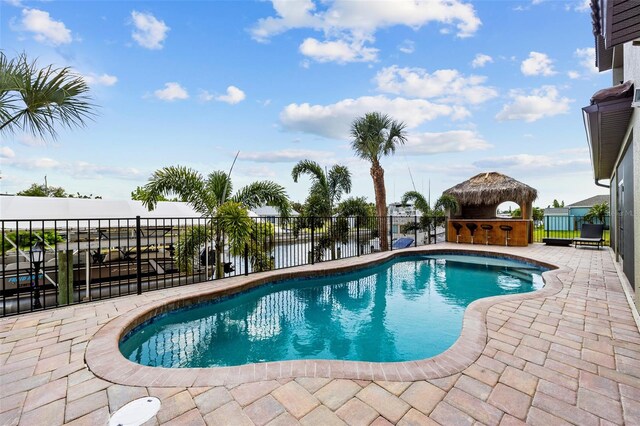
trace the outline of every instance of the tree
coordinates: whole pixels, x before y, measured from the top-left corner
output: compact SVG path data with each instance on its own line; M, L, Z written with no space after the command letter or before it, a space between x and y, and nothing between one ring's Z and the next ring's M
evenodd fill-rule
M86 119L92 118L94 105L90 101L89 88L82 76L76 74L69 68L55 68L51 65L40 69L35 61L29 62L25 53L9 61L4 52L0 52L0 133L10 133L21 130L43 138L49 136L55 139L57 135L55 127L59 125L67 128L84 127Z
M46 185L39 185L35 183L25 190L17 192L18 196L46 197L59 198L70 198L91 199L93 198L97 199L101 199L101 196L93 196L93 194L85 195L81 194L77 191L75 195L67 193L65 189L61 187L50 186Z
M584 217L584 220L591 223L596 219L601 223L605 224L605 219L609 214L609 206L608 202L602 202L604 203L594 204Z
M554 198L552 207L555 208L562 208L566 205L565 204L563 199L562 202L558 202L558 200Z
M18 196L46 197L59 198L64 198L69 197L65 190L61 187L49 186L41 185L33 183L30 187L24 190L17 193Z
M148 198L148 195L144 187L138 186L135 190L131 192L131 200L138 201L142 201ZM169 201L174 202L179 201L177 197L175 197L171 199L169 199L161 195L157 198L158 203L159 202Z
M317 246L313 247L316 262L322 260L325 249L330 248L333 260L336 256L335 242L345 242L348 231L348 224L346 230L342 220L337 219L334 227L332 216L334 212L334 206L340 201L342 194L351 192L351 175L347 167L339 165L333 165L327 172L316 162L309 160L302 160L295 165L292 171L292 179L297 183L301 175L306 174L311 178L312 184L309 191L309 195L305 201L304 209L304 215L309 221L309 226L314 227L330 224L323 234L319 237Z
M532 216L533 220L536 221L542 221L544 218L544 210L541 208L537 207L533 207Z
M339 165L333 165L327 173L317 162L309 160L302 160L295 165L292 171L292 179L297 183L300 176L304 174L308 175L311 179L312 185L309 192L310 196L315 194L316 198L312 201L317 204L312 209L324 216L332 216L334 207L340 200L343 193L349 193L351 190L351 174L347 167Z
M398 146L404 144L407 138L404 123L395 121L387 115L377 112L368 113L363 117L357 118L351 125L351 133L352 139L351 146L357 156L371 163L370 172L373 181L377 216L381 219L380 228L381 250L388 250L389 246L387 231L387 221L386 191L384 179L384 170L380 164L381 157L393 154Z
M203 230L187 233L185 238L192 240L184 243L183 256L186 263L183 268L188 269L191 261L195 256L199 247L211 238L215 239L216 253L216 277L221 279L224 275L222 260L222 243L224 234L233 254L238 254L240 249L244 250L245 244L251 249L257 244L250 244L252 235L256 230L252 225L247 210L264 205L276 207L281 215L286 218L290 213L290 206L284 187L270 181L260 181L254 182L240 189L234 194L231 180L228 174L222 171L214 171L205 178L198 172L190 168L179 166L169 166L156 171L143 189L145 196L142 202L149 210L153 210L160 198L174 195L190 205L201 215L214 221L216 227L207 227ZM211 236L211 228L215 228L215 234Z
M368 203L365 197L350 197L337 204L336 212L339 216L346 217L360 217L361 222L375 216L376 214L375 205Z
M430 235L433 228L445 222L446 211L450 211L451 213L455 213L459 210L460 206L456 198L450 195L444 194L437 200L433 207L431 206L423 195L416 191L407 191L402 197L401 201L404 205L412 201L416 209L422 213L418 228L425 231ZM415 225L410 223L405 226L404 231L405 232L415 229Z

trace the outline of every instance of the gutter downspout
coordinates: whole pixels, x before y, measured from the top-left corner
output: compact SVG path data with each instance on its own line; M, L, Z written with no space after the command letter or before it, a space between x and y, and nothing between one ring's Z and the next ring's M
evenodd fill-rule
M607 188L610 188L610 185L607 185L599 183L599 179L594 179L594 182L596 186Z

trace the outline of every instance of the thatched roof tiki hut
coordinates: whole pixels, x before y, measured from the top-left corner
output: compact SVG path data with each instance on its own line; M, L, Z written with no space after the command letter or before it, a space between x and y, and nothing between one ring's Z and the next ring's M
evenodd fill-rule
M497 244L501 241L505 241L503 234L498 231L500 225L508 225L514 229L510 238L509 245L525 245L532 240L532 205L537 196L537 190L510 177L496 172L485 172L477 175L445 191L444 194L450 195L456 198L460 205L459 211L449 217L459 223L473 222L478 226L491 223L494 227L490 237L485 234L485 239L490 240L490 244ZM520 207L522 215L520 219L496 219L497 209L500 204L509 201L517 203Z
M447 189L444 193L455 197L460 204L461 208L454 217L471 218L495 218L497 209L501 203L509 201L517 203L520 207L522 214L522 219L532 219L532 203L537 197L537 190L508 176L495 172L488 172L479 174L451 188Z

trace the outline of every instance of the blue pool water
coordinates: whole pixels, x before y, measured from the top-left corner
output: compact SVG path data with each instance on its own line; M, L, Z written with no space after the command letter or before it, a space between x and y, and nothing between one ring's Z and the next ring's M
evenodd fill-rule
M163 314L131 331L120 343L120 351L130 360L144 365L168 367L196 367L229 366L257 362L302 359L334 359L384 362L423 359L439 354L451 346L460 334L464 310L474 300L490 296L529 292L542 287L541 268L508 259L475 256L439 254L401 257L379 265L344 274L319 278L290 280L263 286L224 300L205 303Z

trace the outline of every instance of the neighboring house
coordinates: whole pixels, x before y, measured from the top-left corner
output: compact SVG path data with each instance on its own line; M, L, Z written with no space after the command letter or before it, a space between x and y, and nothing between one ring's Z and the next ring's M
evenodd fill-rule
M413 230L407 234L402 233L401 230L402 226L411 223L418 221L422 214L419 210L417 210L413 204L392 203L388 205L388 212L392 233L392 240L405 237L415 238L416 234ZM417 234L417 241L421 244L426 241L427 236L425 232L419 231Z
M581 226L584 222L583 218L593 206L604 202L609 203L609 195L597 195L560 208L548 208L544 209L544 229L551 231L576 231L580 230ZM605 225L609 227L610 223L609 218L605 218ZM598 223L598 219L594 219L592 223Z
M286 233L290 232L291 222L283 221L279 212L275 207L266 205L254 209L249 211L249 215L253 218L256 218L260 222L267 222L273 224L275 229L275 233ZM297 217L301 215L297 212L292 210L290 214L291 217Z
M599 204L606 203L610 203L610 197L607 193L603 195L597 195L584 200L579 201L569 205L565 207L569 209L569 216L585 216L594 205Z
M611 70L613 86L602 89L593 95L588 106L583 108L583 116L590 150L596 185L609 188L611 212L611 245L626 277L634 290L636 306L640 306L640 220L640 197L635 196L640 190L640 101L639 83L640 79L640 2L625 0L592 0L593 31L596 44L596 66L601 71ZM600 183L601 179L609 183Z

